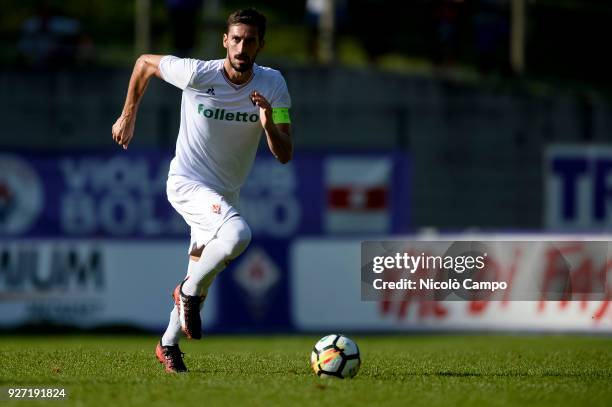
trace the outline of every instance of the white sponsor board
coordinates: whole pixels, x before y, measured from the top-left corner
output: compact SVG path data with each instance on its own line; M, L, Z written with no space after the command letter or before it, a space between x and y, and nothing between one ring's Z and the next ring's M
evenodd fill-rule
M290 285L294 325L300 330L317 331L365 330L388 331L431 330L520 330L549 331L612 332L612 304L606 301L461 301L423 302L409 299L389 302L361 301L361 241L354 239L301 239L294 243L290 256L291 272ZM473 236L445 236L438 240L501 241L522 241L609 240L611 236L559 236L521 235ZM524 262L518 265L516 276L535 273ZM608 273L608 289L611 282Z
M49 322L88 327L112 324L123 324L158 330L166 327L172 307L171 292L184 277L188 261L185 241L139 242L111 240L13 240L0 242L0 327L11 327L28 323ZM203 318L204 327L213 325L217 317L215 288L214 283L205 304Z

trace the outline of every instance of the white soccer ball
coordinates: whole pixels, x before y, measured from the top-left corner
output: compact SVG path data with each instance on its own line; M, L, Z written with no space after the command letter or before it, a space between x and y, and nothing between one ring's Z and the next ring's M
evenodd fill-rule
M331 334L320 339L315 345L311 354L311 365L314 371L318 376L323 377L350 378L354 377L359 370L361 363L359 348L356 343L346 336L339 334Z

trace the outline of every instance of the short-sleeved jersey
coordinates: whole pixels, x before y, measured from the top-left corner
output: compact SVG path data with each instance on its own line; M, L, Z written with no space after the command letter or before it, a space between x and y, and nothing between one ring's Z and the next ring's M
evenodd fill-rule
M254 64L252 78L246 83L239 86L231 83L224 72L223 65L224 60L203 61L194 59L183 59L172 56L166 56L161 59L159 67L164 80L182 89L181 117L175 156L171 162L169 175L177 175L200 181L222 194L237 194L252 166L263 130L259 118L259 108L253 104L250 98L251 93L256 90L268 100L273 108L291 108L291 101L285 81L281 74L276 70Z

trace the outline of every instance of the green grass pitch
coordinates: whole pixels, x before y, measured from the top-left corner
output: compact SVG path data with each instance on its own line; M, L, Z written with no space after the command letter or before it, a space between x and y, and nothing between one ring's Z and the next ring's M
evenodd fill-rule
M312 374L309 364L310 351L319 336L209 336L200 341L183 341L182 345L189 374L169 375L163 372L153 353L156 342L154 337L65 336L27 337L0 336L0 386L6 394L6 387L64 387L69 395L64 401L8 401L5 393L0 396L0 406L53 405L106 406L179 406L254 405L373 406L386 405L409 406L508 406L612 406L612 341L610 337L473 335L410 336L353 336L361 349L362 369L353 380L321 379Z

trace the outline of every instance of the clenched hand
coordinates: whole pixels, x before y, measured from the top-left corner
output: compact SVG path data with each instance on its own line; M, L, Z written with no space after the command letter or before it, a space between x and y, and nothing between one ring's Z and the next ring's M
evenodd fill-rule
M127 149L130 142L133 137L135 126L135 119L131 116L122 114L117 120L112 127L112 134L113 140L123 147L125 149Z

